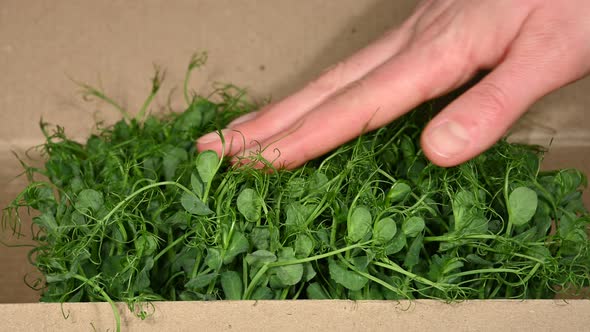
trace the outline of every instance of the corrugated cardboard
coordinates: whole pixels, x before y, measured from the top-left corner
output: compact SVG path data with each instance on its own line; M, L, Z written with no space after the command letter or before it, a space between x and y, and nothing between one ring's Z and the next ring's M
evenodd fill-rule
M138 108L149 91L149 83L153 62L167 68L167 80L162 89L167 92L181 81L188 60L193 51L206 50L210 55L208 64L193 81L193 87L201 91L208 89L213 81L231 82L248 89L255 98L279 98L292 92L333 63L344 58L408 16L415 4L411 1L368 0L306 1L272 0L240 1L229 0L191 1L34 1L3 0L0 4L0 202L3 207L23 187L23 179L16 179L21 167L9 151L21 152L43 140L37 125L40 119L65 126L68 133L81 138L87 134L96 120L114 121L119 115L98 102L84 103L70 78L99 85L112 97L131 109ZM288 326L308 329L379 330L413 326L421 329L451 327L461 330L477 330L490 328L550 330L559 327L575 330L590 326L589 301L574 302L567 305L552 301L528 302L472 302L451 306L429 302L417 304L409 311L400 310L406 304L388 303L313 302L297 303L173 303L159 304L154 318L142 323L130 319L127 324L137 330L191 330L199 326L222 330L236 328L251 330ZM585 79L552 94L537 103L515 128L514 140L547 146L553 140L544 168L577 167L590 174L590 121L586 110L590 105L590 79ZM107 305L65 305L72 317L64 322L59 305L8 304L0 306L3 319L2 330L90 330L90 320L101 330L112 325ZM24 275L33 270L26 261L27 248L7 248L0 246L0 303L34 303L39 297L22 283ZM164 106L167 97L163 93L156 102ZM177 91L172 97L175 105L182 100ZM11 240L3 233L2 240Z

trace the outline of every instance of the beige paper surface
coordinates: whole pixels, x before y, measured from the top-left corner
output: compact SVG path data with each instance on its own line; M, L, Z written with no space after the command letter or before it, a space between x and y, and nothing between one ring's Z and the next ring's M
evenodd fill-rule
M0 4L0 196L2 207L22 188L23 180L14 178L22 170L9 150L21 151L43 141L38 126L39 119L65 126L68 133L81 138L88 134L96 120L112 121L120 117L115 111L98 102L83 102L71 78L102 87L113 98L132 111L137 110L148 93L153 62L167 68L167 78L162 92L180 86L190 54L202 50L209 52L209 64L193 78L192 87L203 92L215 81L230 82L246 88L256 98L279 98L295 91L327 67L351 54L408 16L414 5L413 1L368 0L306 1L279 0L139 1L31 1L3 0ZM549 330L570 322L572 330L588 326L588 302L577 302L569 306L550 301L546 302L472 304L449 307L437 304L425 304L421 310L405 313L390 303L353 304L348 302L300 304L263 305L228 303L206 304L166 304L157 315L162 325L151 320L136 326L136 330L161 330L163 326L178 326L180 330L191 330L200 325L193 314L198 313L216 329L229 329L233 327L280 326L286 323L306 329L331 324L344 330L386 330L390 327L422 322L426 328L454 322L460 330L488 330L496 323L507 329ZM514 137L520 141L545 145L554 139L545 167L578 167L590 173L590 117L587 110L590 106L590 79L585 79L552 94L537 103L519 123ZM58 306L24 305L1 305L0 310L8 321L1 325L0 330L38 330L42 328L72 330L89 328L88 318L93 317L103 323L111 319L107 305L70 306L75 313L70 321L64 323ZM33 271L26 261L27 248L14 249L0 246L0 303L35 302L38 296L23 284L23 275ZM182 98L178 89L172 97L174 107L180 107ZM164 92L156 101L162 107L167 97ZM252 305L256 310L244 309Z
M590 300L573 300L566 302L557 300L527 301L469 301L450 305L440 302L427 300L394 302L390 301L302 301L233 301L157 303L152 316L143 321L129 314L129 310L122 305L122 331L154 332L169 331L330 331L533 331L586 331L590 325ZM0 325L0 331L92 331L94 327L97 331L114 330L114 320L111 308L107 303L69 304L63 306L64 313L69 315L68 320L64 318L59 304L32 304L0 305L0 313L4 317L5 325ZM44 319L23 319L25 312Z

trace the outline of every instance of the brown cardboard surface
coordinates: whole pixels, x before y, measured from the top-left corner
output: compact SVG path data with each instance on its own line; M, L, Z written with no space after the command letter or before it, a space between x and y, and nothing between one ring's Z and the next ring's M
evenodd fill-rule
M421 300L412 302L374 301L283 301L175 302L156 303L154 315L143 321L133 316L123 306L122 331L198 331L289 331L501 331L585 331L590 325L590 300L552 301L470 301L451 305L435 301ZM69 331L114 329L114 320L111 308L107 303L64 304L62 311L70 317L65 320L59 304L32 304L0 305L0 313L3 317L4 325L0 326L0 331ZM44 319L24 319L25 312Z
M67 125L69 133L80 137L87 133L96 118L112 120L119 116L104 106L102 112L94 112L100 104L83 104L70 78L102 86L110 96L132 110L138 109L147 94L153 63L159 64L168 69L163 91L167 91L181 82L188 59L193 51L206 50L211 55L208 65L196 75L193 86L200 90L207 88L212 81L231 82L248 89L253 96L279 98L297 89L329 66L367 44L390 27L397 25L412 11L416 1L356 0L321 1L257 0L253 1L207 0L144 1L131 3L111 0L103 1L60 1L42 0L31 2L4 0L0 6L0 92L0 124L0 142L3 146L30 145L41 139L37 124L41 116L49 122ZM550 95L535 105L518 125L519 139L544 144L554 137L554 145L588 145L590 118L580 116L590 104L590 79L586 79ZM160 105L164 104L166 97L164 92L159 100ZM180 102L178 91L173 100Z
M195 89L207 88L212 81L231 82L248 89L257 97L280 97L292 91L333 63L361 47L407 15L415 4L411 1L351 0L328 1L308 0L300 2L264 0L248 1L217 0L199 1L145 1L133 3L117 1L58 1L45 0L26 3L16 0L6 0L0 7L0 66L3 72L0 82L0 122L5 124L0 136L4 144L38 140L41 136L36 127L40 116L54 123L67 124L69 132L82 136L93 123L94 115L112 120L118 114L107 111L97 115L82 104L74 85L67 76L94 84L101 82L107 93L130 108L138 108L149 91L153 63L165 66L168 70L163 92L182 82L186 65L192 52L206 50L210 55L208 64L195 79ZM159 102L165 101L165 92Z
M31 1L3 0L0 4L0 173L0 203L3 207L22 187L24 179L14 179L21 169L9 150L23 150L41 142L42 137L37 125L40 119L65 126L68 133L81 138L89 132L95 120L111 121L118 118L118 114L99 102L84 103L68 76L81 81L101 85L110 96L135 111L148 93L152 64L159 64L168 69L163 91L168 91L181 82L188 59L193 51L208 50L210 62L194 78L192 85L197 90L207 89L213 81L231 82L246 88L256 98L280 98L300 87L327 67L368 43L390 27L399 24L411 11L415 1L365 0L307 0L303 1L277 0L236 1L232 0L163 1ZM411 309L391 302L358 303L338 302L274 303L159 303L154 318L133 324L133 329L143 331L167 329L190 330L197 328L254 330L258 327L296 329L338 328L344 330L383 330L395 327L443 328L463 330L553 330L557 329L580 330L589 325L589 301L574 301L567 305L556 301L498 302L471 302L449 306L432 302L421 302ZM590 117L585 115L590 104L590 79L585 79L549 95L537 103L515 128L515 140L546 145L553 140L544 168L578 167L590 174ZM0 306L0 312L5 318L0 330L76 330L90 328L91 320L101 327L111 327L112 315L107 304L69 304L64 307L72 313L70 319L64 322L59 305L18 304ZM23 283L23 276L32 270L26 261L27 248L6 248L0 245L0 303L35 302L38 296ZM174 107L180 105L181 97L178 91L172 97ZM167 96L164 92L156 102L163 106ZM590 196L587 192L585 200L590 206ZM2 240L10 240L7 234L2 234Z

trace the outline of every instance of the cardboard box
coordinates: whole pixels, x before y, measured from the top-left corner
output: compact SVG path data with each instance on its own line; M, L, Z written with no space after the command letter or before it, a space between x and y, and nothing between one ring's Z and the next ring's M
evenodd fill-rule
M187 60L194 51L207 50L211 61L195 76L193 87L198 90L206 89L212 81L231 82L248 89L252 97L277 99L294 91L325 68L363 46L408 16L414 5L414 1L348 0L329 1L311 0L297 2L285 0L147 1L138 2L106 1L33 1L4 0L0 6L0 69L0 205L5 206L23 187L23 178L15 178L22 170L10 150L20 152L43 141L38 126L40 118L66 127L69 134L83 138L96 120L113 121L119 115L105 110L101 103L83 103L68 76L87 82L100 82L109 95L130 107L140 106L147 91L153 62L166 66L168 73L163 89L169 90L182 79ZM124 310L124 326L131 330L192 330L200 327L209 330L273 330L280 327L289 330L388 330L396 328L414 330L434 329L483 330L583 330L590 326L590 302L586 300L555 301L473 301L451 305L431 301L393 302L308 301L276 303L261 302L158 303L155 316L143 322L132 317ZM585 79L553 93L537 103L516 127L515 140L545 145L553 140L544 168L578 167L590 175L590 121L586 110L590 105L590 79ZM0 310L3 320L0 331L87 330L92 322L99 331L113 326L110 308L107 304L66 304L63 308L71 317L65 321L59 304L35 304L39 295L24 284L23 276L34 272L26 260L27 248L0 247ZM163 93L157 101L162 106L166 101ZM590 207L590 195L586 193L585 201Z

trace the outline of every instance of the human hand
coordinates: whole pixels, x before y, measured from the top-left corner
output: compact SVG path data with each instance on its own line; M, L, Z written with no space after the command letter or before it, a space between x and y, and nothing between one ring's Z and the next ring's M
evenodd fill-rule
M548 93L581 78L590 72L590 0L557 1L553 0L432 0L421 2L414 12L401 26L390 31L377 41L338 64L296 93L257 112L238 118L223 131L226 142L226 156L266 147L262 155L279 167L293 168L321 155L367 131L382 127L422 103L458 88L482 69L492 69L488 75L445 108L424 129L421 139L422 148L426 156L434 163L441 166L453 166L469 160L493 145L532 104ZM222 151L221 142L216 132L200 138L197 142L198 150Z

